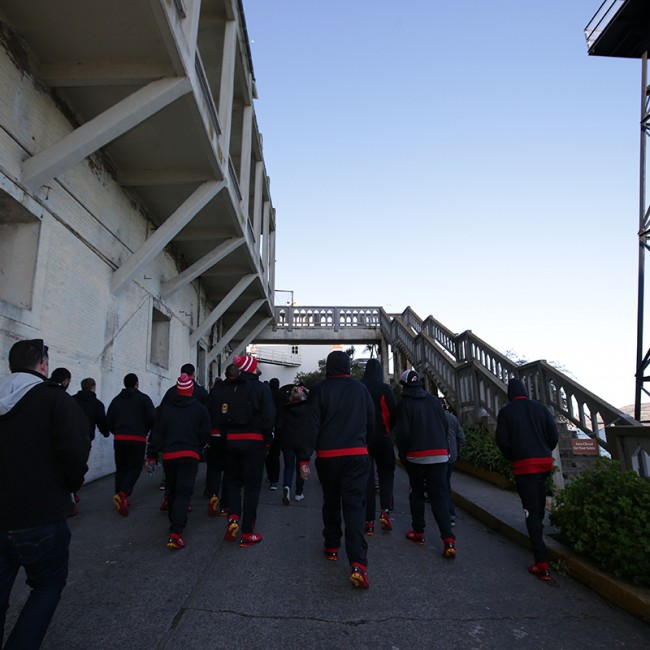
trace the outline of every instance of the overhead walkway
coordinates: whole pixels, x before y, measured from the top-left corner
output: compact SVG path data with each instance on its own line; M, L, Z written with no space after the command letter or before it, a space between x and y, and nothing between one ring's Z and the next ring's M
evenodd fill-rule
M514 377L521 379L527 386L530 396L552 408L560 423L579 430L581 434L596 442L600 450L621 460L624 467L633 469L643 476L650 477L648 458L650 451L650 437L647 427L591 392L544 360L534 361L519 365L468 330L459 334L451 331L431 316L422 319L409 307L399 314L387 313L382 307L296 306L275 307L273 326L265 327L255 339L256 343L282 343L365 342L378 344L382 359L389 359L388 347L392 348L393 378L412 367L424 375L430 388L436 387L448 400L465 426L483 426L490 429L494 427L498 412L507 402L507 382Z

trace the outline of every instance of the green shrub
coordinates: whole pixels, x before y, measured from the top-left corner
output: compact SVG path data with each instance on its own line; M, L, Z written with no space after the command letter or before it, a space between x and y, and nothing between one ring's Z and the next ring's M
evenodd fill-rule
M514 484L514 477L511 462L505 459L498 448L494 435L486 431L471 429L465 430L465 443L459 454L459 459L480 469L496 472L503 476Z
M602 459L591 469L584 472L558 494L550 519L553 524L561 528L560 538L578 553L589 557L602 569L618 577L630 580L639 585L650 585L650 483L639 477L632 471L622 471L618 462Z

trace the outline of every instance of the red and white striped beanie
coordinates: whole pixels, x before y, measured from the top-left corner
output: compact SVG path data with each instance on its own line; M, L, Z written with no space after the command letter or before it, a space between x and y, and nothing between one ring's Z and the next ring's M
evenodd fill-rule
M176 390L179 395L191 396L193 394L194 386L193 380L186 374L184 373L180 375L177 381Z
M254 373L257 368L258 362L256 358L251 356L233 356L233 363L238 367L241 372L247 372Z

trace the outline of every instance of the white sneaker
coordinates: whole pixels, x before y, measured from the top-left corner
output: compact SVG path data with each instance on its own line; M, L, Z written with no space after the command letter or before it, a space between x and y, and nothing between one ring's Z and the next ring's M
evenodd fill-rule
M284 486L286 487L283 487L283 494L282 501L284 505L290 505L290 489L288 486Z
M302 494L296 494L294 497L295 501L299 501L297 502L304 500L304 494L300 493Z

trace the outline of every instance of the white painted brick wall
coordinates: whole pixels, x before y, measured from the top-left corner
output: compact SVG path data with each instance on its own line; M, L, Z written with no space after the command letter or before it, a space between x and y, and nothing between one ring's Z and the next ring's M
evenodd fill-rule
M72 373L71 394L78 392L80 379L91 376L97 380L97 394L107 407L121 389L124 375L133 371L139 376L141 389L157 404L165 390L175 382L181 365L186 362L196 363L196 352L189 347L190 324L186 315L180 313L193 305L196 320L197 304L204 313L208 307L199 286L195 284L184 288L161 306L171 314L169 370L148 363L153 299L158 295L161 279L172 277L178 272L175 261L168 253L161 253L146 271L147 278L137 278L117 296L111 294L110 283L113 270L145 241L150 226L131 197L120 188L94 158L92 166L86 159L29 196L19 184L21 163L27 156L42 150L73 129L57 108L49 95L38 88L29 77L17 70L4 51L0 49L0 187L24 205L42 222L32 310L20 309L0 299L0 375L8 373L6 362L9 349L17 339L43 336L50 347L50 369L65 365ZM97 434L92 450L87 481L114 472L112 441Z

